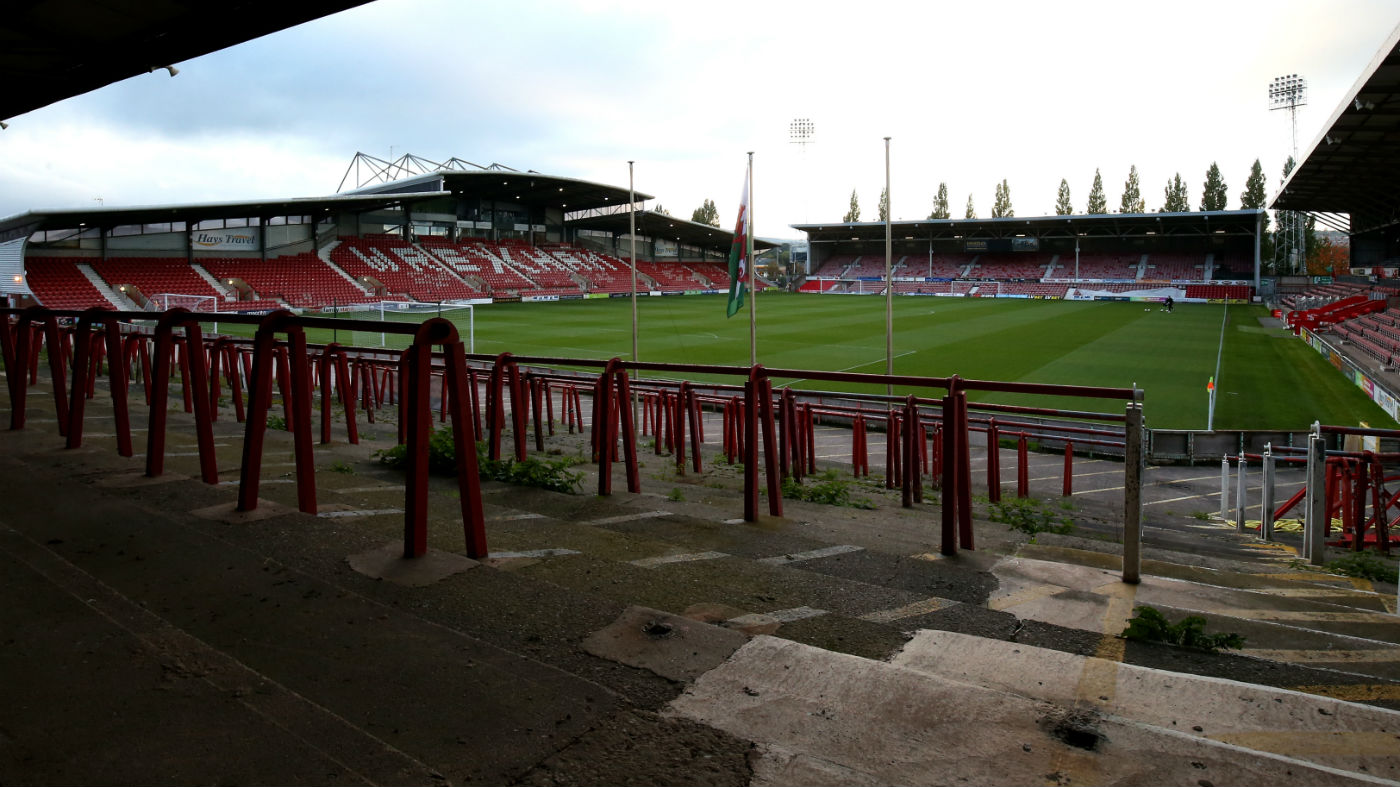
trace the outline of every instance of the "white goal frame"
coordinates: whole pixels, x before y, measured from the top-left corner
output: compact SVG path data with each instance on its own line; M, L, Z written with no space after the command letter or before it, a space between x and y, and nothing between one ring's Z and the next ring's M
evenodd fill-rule
M475 304L452 301L434 303L405 301L382 301L364 304L363 311L378 314L379 322L387 321L387 314L410 314L428 316L443 316L443 312L453 312L465 309L468 314L468 353L475 353L475 340L474 317ZM380 333L380 347L387 347L387 333Z

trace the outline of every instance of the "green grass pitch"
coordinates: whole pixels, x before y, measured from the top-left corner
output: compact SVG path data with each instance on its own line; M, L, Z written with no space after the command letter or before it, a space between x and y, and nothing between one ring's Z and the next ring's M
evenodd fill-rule
M1305 429L1312 421L1392 427L1397 424L1321 356L1287 332L1262 326L1263 307L1181 304L1170 314L1144 303L917 297L893 299L895 373L1031 382L1144 388L1147 423L1154 428L1205 429L1208 379L1215 371L1223 321L1224 341L1214 426L1221 429ZM880 373L885 365L885 298L871 297L761 294L758 299L758 361L768 367ZM475 350L479 353L596 358L629 357L631 345L629 298L493 305L475 308ZM641 297L639 303L639 354L642 360L747 366L749 355L748 311L726 320L723 296ZM1120 404L1082 399L1049 402L1041 396L1035 405L1118 412ZM379 334L338 335L340 342L378 346ZM848 391L840 385L797 382L797 386ZM453 313L466 338L466 314ZM1008 397L981 394L983 401L1014 401ZM312 332L311 341L329 341L331 336Z

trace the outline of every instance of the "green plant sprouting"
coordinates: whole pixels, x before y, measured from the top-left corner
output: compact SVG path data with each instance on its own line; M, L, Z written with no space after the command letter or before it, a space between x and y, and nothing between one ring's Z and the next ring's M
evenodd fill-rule
M1245 638L1237 633L1205 634L1206 618L1192 615L1172 624L1157 608L1145 605L1134 606L1135 614L1120 636L1130 640L1160 642L1206 652L1215 652L1222 648L1241 649L1245 643Z

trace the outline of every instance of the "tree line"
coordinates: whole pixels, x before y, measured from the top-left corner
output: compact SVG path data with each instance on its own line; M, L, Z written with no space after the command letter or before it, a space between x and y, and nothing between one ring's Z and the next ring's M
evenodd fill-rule
M1228 186L1216 162L1212 162L1205 174L1197 211L1227 211ZM1255 159L1239 199L1239 209L1263 209L1267 203L1266 182L1260 160ZM1159 213L1188 212L1192 210L1187 184L1178 171L1166 184ZM1120 198L1118 213L1147 213L1146 200L1142 193L1140 176L1135 165L1131 165ZM1110 213L1101 172L1096 168L1083 214L1096 215ZM995 186L991 218L1015 217L1008 180L1004 179ZM947 182L939 182L928 219L952 219ZM1053 215L1077 215L1068 180L1062 177L1055 199ZM692 221L719 227L719 217L713 201L707 198L693 213ZM1304 222L1305 255L1310 261L1319 247L1315 232L1314 220L1309 216ZM852 223L861 221L861 210L857 191L853 188L843 222ZM1265 213L1262 258L1271 259L1276 238L1270 231L1270 216ZM885 222L889 216L888 190L882 189L878 204L878 221ZM978 217L971 192L967 198L963 219L974 219ZM1286 179L1296 165L1291 155L1283 167L1282 179Z

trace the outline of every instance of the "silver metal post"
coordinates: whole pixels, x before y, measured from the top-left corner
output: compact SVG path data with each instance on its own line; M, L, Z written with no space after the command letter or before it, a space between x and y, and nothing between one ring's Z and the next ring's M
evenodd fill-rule
M638 361L638 321L637 298L636 243L635 197L633 175L634 161L629 159L629 223L630 245L631 301L631 355L634 362Z
M1246 520L1247 508L1246 491L1247 459L1243 451L1238 455L1237 470L1236 514L1236 532L1243 532L1247 529Z
M890 194L890 136L883 139L885 143L885 173L886 177L885 198L885 272L886 294L886 335L887 353L886 374L893 376L892 314L893 292L892 265L892 200ZM892 383L887 385L887 395L893 396Z
M1326 463L1325 440L1320 436L1314 436L1309 439L1308 470L1308 505L1304 530L1304 558L1312 565L1322 565L1325 561L1325 533L1327 510L1327 499L1325 489L1325 473Z
M1224 521L1228 521L1230 517L1229 496L1229 459L1228 455L1222 456L1221 473L1221 499L1220 518Z
M1126 411L1125 440L1125 461L1123 555L1122 582L1134 584L1140 582L1141 560L1142 479L1145 466L1145 456L1143 450L1143 411L1141 402L1128 403Z
M1271 443L1265 445L1262 464L1262 478L1260 512L1260 539L1267 542L1273 540L1273 516L1275 496L1275 460L1272 454Z

